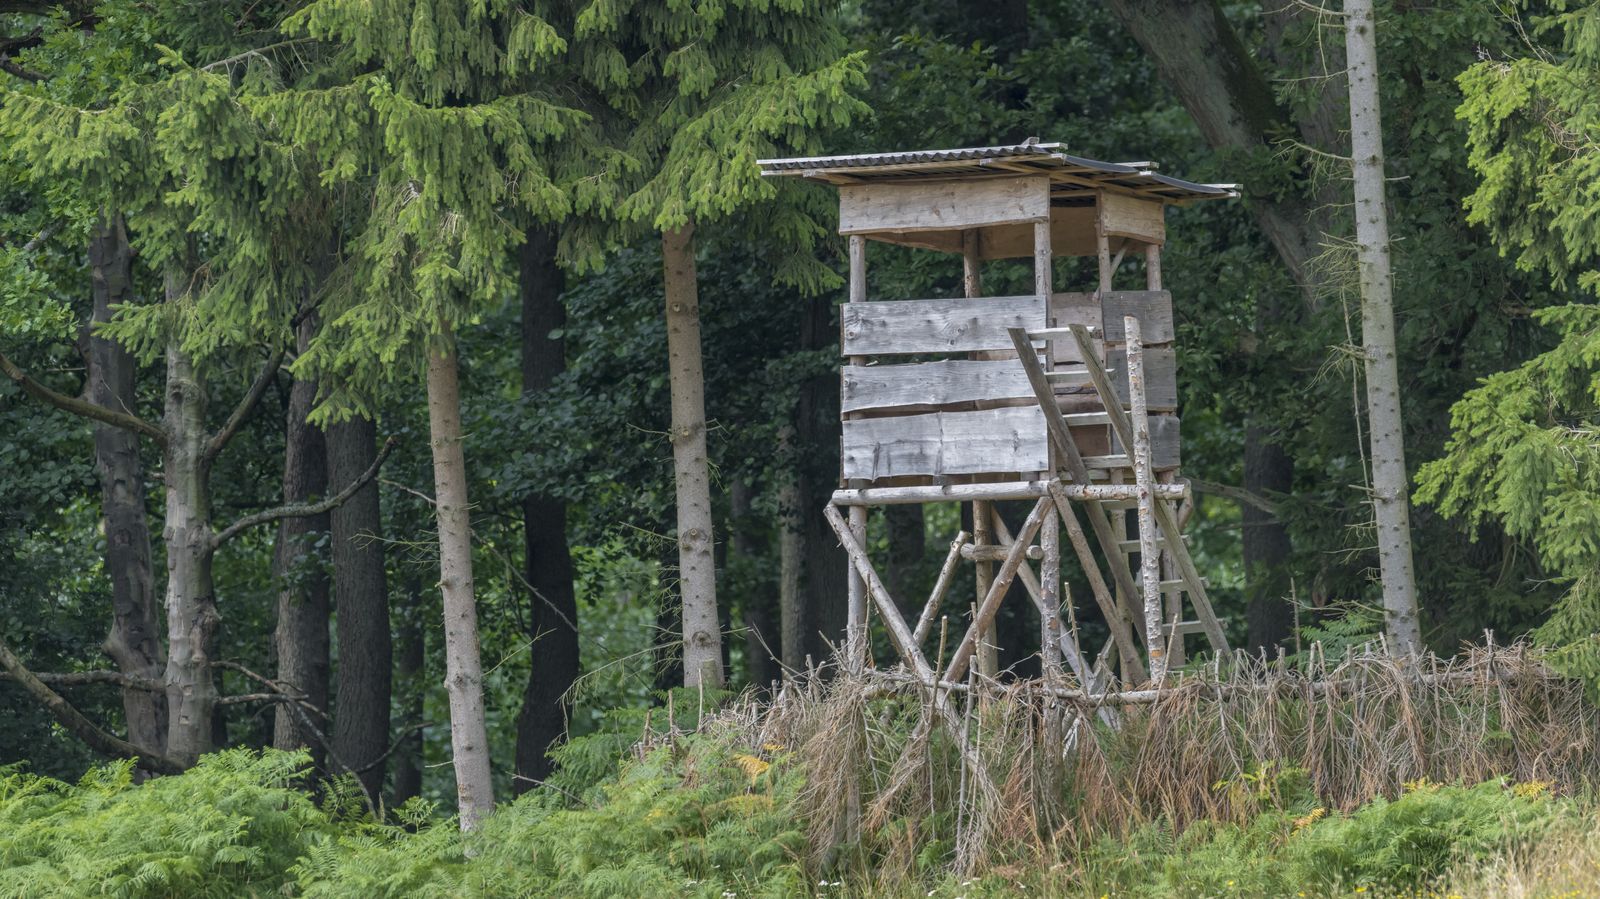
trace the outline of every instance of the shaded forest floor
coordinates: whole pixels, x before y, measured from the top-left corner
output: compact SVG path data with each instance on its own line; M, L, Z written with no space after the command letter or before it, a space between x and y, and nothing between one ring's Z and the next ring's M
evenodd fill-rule
M562 768L544 787L502 804L477 833L463 839L442 808L415 801L375 822L351 783L326 783L317 797L303 790L308 762L301 754L239 750L210 755L187 774L136 784L124 763L95 769L75 786L0 768L0 896L112 894L134 896L764 896L1599 896L1600 825L1594 800L1596 715L1577 683L1554 676L1527 652L1500 650L1446 663L1404 664L1357 654L1330 665L1263 665L1189 677L1157 699L1093 705L1013 687L953 695L949 715L937 715L881 679L794 682L775 698L673 692L670 707L612 713L601 729L561 749Z

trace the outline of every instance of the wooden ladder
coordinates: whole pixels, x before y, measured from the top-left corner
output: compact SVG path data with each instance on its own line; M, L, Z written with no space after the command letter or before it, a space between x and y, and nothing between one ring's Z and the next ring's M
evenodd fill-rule
M1123 405L1093 347L1089 330L1080 324L1063 329L1007 329L1045 419L1048 435L1057 452L1058 471L1052 494L1096 600L1112 632L1111 644L1127 664L1139 661L1132 635L1136 632L1145 644L1150 667L1128 664L1134 676L1162 681L1167 666L1163 634L1171 638L1195 628L1206 635L1215 653L1225 653L1230 648L1180 529L1171 501L1157 497L1152 483L1148 421L1138 421ZM1040 363L1034 341L1070 337L1077 343L1088 380L1093 385L1139 484L1137 507L1142 525L1139 541L1119 540L1104 501L1082 499L1083 509L1112 574L1116 595L1107 587L1064 490L1058 489L1062 480L1090 484L1090 471L1071 433L1069 421L1057 405L1051 378ZM1134 412L1143 415L1142 351L1137 320L1127 316L1130 402ZM1167 621L1162 614L1162 595L1179 589L1188 595L1198 618L1195 622ZM1158 562L1162 552L1168 553L1176 565L1178 577L1163 583ZM1140 553L1140 577L1136 580L1129 554ZM1131 597L1144 596L1143 615L1131 607Z

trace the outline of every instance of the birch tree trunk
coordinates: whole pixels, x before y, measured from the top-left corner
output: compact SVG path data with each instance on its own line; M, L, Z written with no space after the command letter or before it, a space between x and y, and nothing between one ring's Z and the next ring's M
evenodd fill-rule
M711 503L704 404L704 385L693 234L693 223L662 233L671 397L670 439L673 444L679 550L679 580L682 602L684 685L720 687L724 683L716 590Z
M189 766L212 747L212 721L217 694L211 663L219 624L212 571L213 535L205 448L208 437L205 418L207 402L205 388L186 351L175 336L167 344L164 426L167 433L164 466L166 507L164 531L168 576L166 596L168 651L165 679L168 714L167 754L181 764ZM165 276L166 302L177 303L187 290L188 272L170 265Z
M99 422L94 427L95 461L101 487L102 521L106 540L105 567L111 581L113 622L103 647L123 673L143 678L160 679L165 660L160 640L149 525L145 504L145 477L137 433ZM112 320L112 306L131 301L132 252L120 214L98 222L89 245L93 302L92 322L95 326ZM91 333L89 337L90 355L89 400L100 406L135 415L135 359L119 344ZM158 692L130 688L122 691L129 743L159 755L165 751L167 726L165 696Z
M358 778L371 799L379 798L386 769L380 758L389 746L393 656L379 491L377 484L369 482L329 514L338 665L332 740L337 757L358 771ZM357 480L371 465L378 455L375 421L358 417L327 428L327 481L336 491Z
M1345 7L1356 232L1373 476L1372 492L1387 632L1393 651L1408 653L1421 649L1409 524L1408 485L1398 382L1390 252L1385 193L1385 174L1376 51L1375 17L1371 0L1347 0Z
M494 801L482 684L482 670L473 579L471 533L461 423L457 357L450 327L442 322L438 345L428 351L427 382L430 433L434 473L440 564L440 585L444 619L446 682L451 722L451 739L461 830L472 831L493 808Z
M285 518L278 523L272 573L278 583L277 616L274 634L277 678L303 694L312 706L328 709L330 654L329 626L330 622L329 583L320 559L310 558L320 537L328 532L328 515ZM316 401L316 382L296 378L290 387L284 425L285 443L282 496L284 504L302 503L328 493L325 433L307 420ZM310 748L314 764L321 766L325 748L310 728L304 711L280 702L275 708L273 746L280 749ZM297 351L304 352L317 327L312 315L301 321L296 336Z

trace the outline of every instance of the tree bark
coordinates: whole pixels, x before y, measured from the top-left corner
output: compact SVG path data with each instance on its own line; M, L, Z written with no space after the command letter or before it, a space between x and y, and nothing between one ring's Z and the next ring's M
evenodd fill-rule
M338 665L332 739L335 752L342 761L356 769L362 785L374 803L380 795L386 770L380 759L389 745L393 658L379 491L377 484L369 481L330 514L332 561ZM340 487L354 482L372 465L378 454L375 422L365 418L354 418L327 428L327 482Z
M318 709L328 709L330 658L329 625L329 582L316 547L329 528L329 516L288 517L279 521L273 561L273 576L278 585L277 618L274 640L277 659L277 679L304 695L307 702ZM291 384L285 419L285 447L282 492L283 504L303 503L327 493L328 485L324 431L307 421L316 400L316 382L298 379ZM280 749L310 748L314 764L322 766L326 748L308 725L305 711L280 702L275 711L273 746ZM299 325L296 336L297 351L304 352L316 329L314 317L308 315Z
M730 487L730 534L731 554L749 575L743 586L742 604L748 684L760 688L767 687L778 675L777 664L771 653L780 651L777 629L773 620L773 598L769 590L767 579L756 574L762 569L759 561L761 541L757 539L751 486L743 480L735 480Z
M798 671L804 667L805 643L804 603L801 590L803 563L803 529L798 474L791 463L787 477L779 490L779 622L782 664L789 671ZM785 428L782 440L786 446L793 444L793 428ZM785 453L785 457L792 459L792 454Z
M1287 599L1290 593L1287 567L1292 549L1287 531L1276 516L1248 503L1240 503L1245 538L1242 544L1246 583L1246 613L1248 648L1251 654L1266 650L1271 656L1278 646L1291 645L1293 637L1294 609ZM1259 496L1286 495L1292 488L1293 462L1262 426L1253 424L1246 429L1243 487Z
M96 468L101 488L102 520L106 543L104 564L111 580L113 623L103 647L123 673L143 678L159 678L165 661L159 636L158 603L153 582L151 538L145 504L145 477L137 433L99 422L94 427ZM114 306L132 301L132 252L120 214L97 222L89 247L92 284L94 327L111 321ZM89 337L90 355L89 400L98 405L134 415L136 363L129 352L116 342L99 336L91 329ZM167 722L164 694L135 688L122 690L129 743L159 755L165 751Z
M453 335L447 323L441 322L436 346L429 348L426 380L435 489L445 641L446 683L451 719L451 740L461 830L471 832L494 807L494 798L485 713L482 670L473 577L470 514L464 458L458 368Z
M532 643L530 672L517 722L515 792L522 793L546 779L554 767L548 751L566 735L569 705L565 696L579 675L580 661L573 565L566 533L566 503L558 498L531 494L522 500L525 546L525 576L529 590L529 637ZM565 369L564 340L551 336L565 325L564 276L556 260L556 235L545 229L530 229L521 252L521 372L524 397L546 391Z
M836 371L810 378L801 387L796 409L796 513L799 530L802 585L799 617L802 623L800 662L809 654L817 664L831 658L835 646L843 647L847 614L846 593L847 556L822 513L839 479L839 383ZM837 346L838 331L832 302L824 296L810 298L801 326L800 343L803 350L831 349Z
M191 765L212 747L212 719L218 692L211 666L219 623L212 570L213 550L205 413L207 405L206 388L176 336L168 339L163 425L166 432L163 475L165 484L166 509L163 535L167 558L166 608L168 633L165 677L168 717L167 755L182 765ZM188 273L179 266L169 266L164 278L168 303L177 303L187 291Z
M398 738L399 745L394 755L393 804L399 806L409 799L420 795L423 765L423 733L420 727L424 715L425 681L425 638L422 578L413 573L406 580L404 609L400 610L398 630L396 685L399 690L403 725L408 729Z
M671 388L670 437L674 452L685 687L720 687L724 682L717 604L711 501L704 404L704 384L694 245L694 224L662 232L667 337Z
M1347 0L1345 7L1356 232L1372 464L1372 494L1387 632L1393 652L1410 653L1422 650L1410 536L1408 486L1398 380L1383 146L1376 49L1376 21L1371 0Z

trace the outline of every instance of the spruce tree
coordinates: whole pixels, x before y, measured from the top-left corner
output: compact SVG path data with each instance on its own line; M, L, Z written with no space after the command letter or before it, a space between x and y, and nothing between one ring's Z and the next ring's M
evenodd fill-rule
M713 551L714 544L694 240L696 228L741 217L748 236L773 246L777 277L812 290L835 282L836 276L816 260L812 249L824 231L815 218L816 200L796 186L762 181L756 162L760 158L817 151L820 133L844 126L867 111L854 94L864 86L862 54L846 54L835 5L814 0L772 3L761 0L717 0L693 5L664 2L587 5L577 17L575 33L585 75L608 99L626 133L622 146L645 166L638 182L616 209L623 230L644 226L661 233L672 403L670 437L674 453L684 685L722 686L724 679Z

